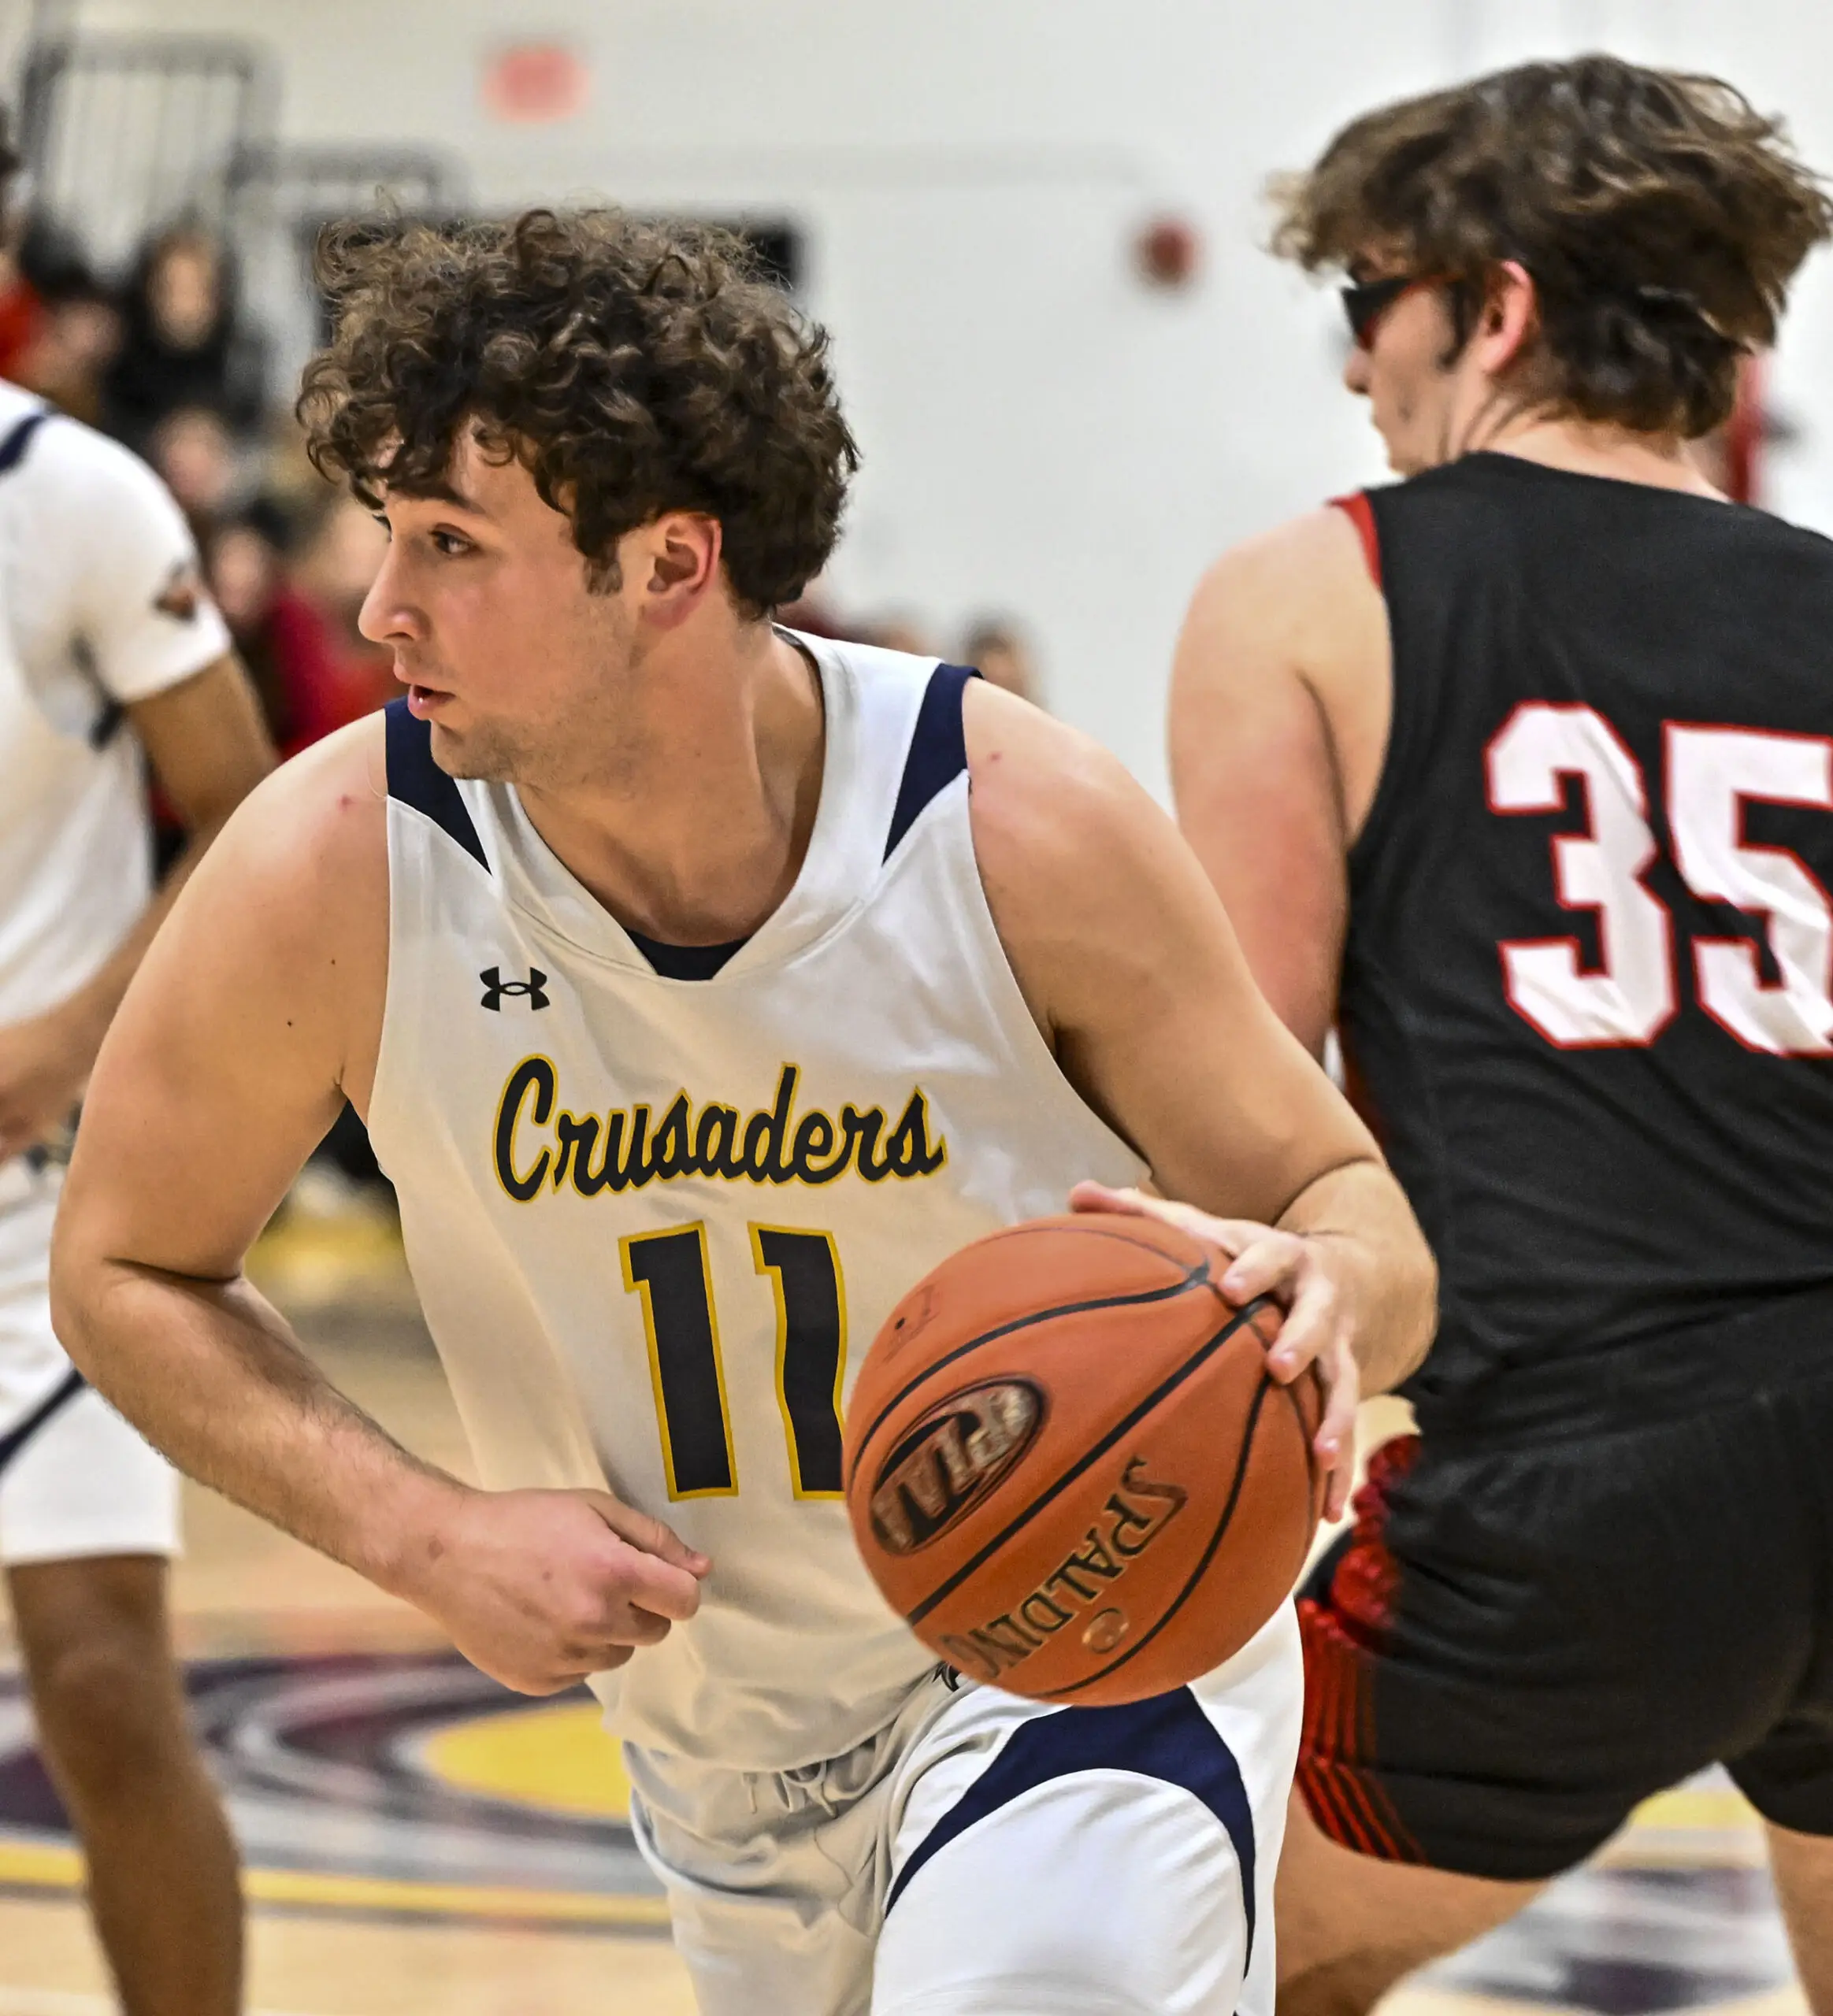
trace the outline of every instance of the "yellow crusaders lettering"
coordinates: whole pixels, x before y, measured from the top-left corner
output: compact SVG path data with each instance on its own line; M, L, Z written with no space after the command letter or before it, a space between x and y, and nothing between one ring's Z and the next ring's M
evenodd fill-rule
M897 1121L889 1125L884 1107L844 1105L837 1117L819 1109L794 1112L800 1067L784 1065L772 1105L744 1115L734 1106L711 1101L697 1106L684 1089L655 1117L649 1102L578 1115L559 1104L558 1073L550 1058L536 1054L522 1059L506 1080L496 1110L492 1140L494 1167L504 1191L521 1203L568 1186L584 1198L696 1176L771 1184L826 1184L852 1171L868 1183L929 1176L947 1162L947 1141L933 1132L926 1095L915 1087Z
M1121 1485L1107 1500L1103 1523L1089 1528L1082 1543L1022 1601L964 1636L948 1635L941 1641L952 1662L963 1671L989 1683L1021 1663L1051 1637L1098 1604L1103 1606L1085 1622L1082 1641L1099 1651L1113 1648L1129 1628L1117 1588L1130 1561L1146 1551L1185 1504L1188 1495L1181 1487L1146 1477L1144 1457L1134 1456L1126 1465Z

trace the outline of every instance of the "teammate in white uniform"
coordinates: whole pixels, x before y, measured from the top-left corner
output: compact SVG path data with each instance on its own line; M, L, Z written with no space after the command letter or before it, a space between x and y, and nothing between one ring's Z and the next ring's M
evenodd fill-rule
M129 2007L155 2016L217 2016L238 2002L240 1915L233 1851L218 1802L191 1745L165 1623L165 1569L178 1544L177 1479L168 1466L72 1369L53 1333L47 1291L60 1171L56 1154L107 1025L166 902L153 895L146 759L192 836L176 884L273 761L264 728L220 617L201 592L193 544L180 512L151 471L122 447L0 382L0 1544L43 1748L84 1846L98 1929Z
M239 821L233 858L206 867L147 965L99 1069L61 1236L58 1291L79 1362L180 1463L429 1610L484 1670L532 1692L589 1676L625 1743L639 1839L670 1889L677 1938L711 2016L1263 2015L1271 2008L1271 1884L1297 1739L1301 1681L1289 1614L1200 1684L1126 1709L1053 1710L941 1677L870 1584L838 1502L843 1398L863 1346L915 1277L970 1237L1151 1172L1234 1257L1229 1289L1291 1302L1276 1372L1319 1359L1333 1388L1319 1444L1341 1477L1357 1381L1400 1377L1429 1334L1432 1269L1415 1225L1359 1123L1254 992L1204 877L1165 819L1108 757L1023 704L928 661L793 636L767 621L827 556L853 455L814 332L715 235L603 217L536 215L512 227L332 249L341 331L304 402L318 454L380 498L394 540L363 621L394 646L409 699L287 769ZM404 1454L314 1373L239 1272L245 1247L344 1092L363 1110L399 1195L411 1264L488 1486L470 1492Z

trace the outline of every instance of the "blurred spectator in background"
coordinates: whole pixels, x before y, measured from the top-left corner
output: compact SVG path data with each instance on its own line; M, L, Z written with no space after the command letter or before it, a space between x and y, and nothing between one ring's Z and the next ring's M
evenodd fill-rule
M904 612L889 611L854 620L843 625L840 635L849 640L922 657L938 655L934 640L920 620Z
M785 627L821 638L840 639L844 633L842 621L829 600L821 580L811 583L797 600L777 610L777 620Z
M989 682L1041 707L1043 688L1034 654L1026 636L1015 624L1004 618L982 618L970 628L963 644L962 662L977 668Z
M106 290L91 280L43 299L43 311L35 339L20 361L15 380L86 424L99 428L103 417L105 375L120 343L121 321Z
M261 363L258 346L238 324L233 270L225 249L213 235L198 227L182 224L158 235L144 247L123 294L123 344L107 378L106 398L106 424L118 437L143 452L161 421L180 408L202 408L216 414L232 430L250 426L259 417Z
M26 225L17 244L0 250L0 376L33 391L86 424L98 424L102 413L103 377L121 343L121 322L108 291L95 278L74 238L40 220Z
M289 579L288 555L294 538L292 524L283 509L269 498L259 498L215 527L203 549L209 585L258 691L275 743L283 757L288 757L373 708L377 699L373 681L351 676L339 652L332 624Z
M143 450L183 510L200 547L206 546L214 526L229 513L239 484L237 446L221 413L205 406L184 406L169 412L154 426Z
M18 384L23 362L39 336L44 318L44 303L20 267L16 254L9 249L0 248L0 377Z
M401 689L392 676L393 653L363 638L357 627L360 610L380 567L387 536L365 507L347 492L336 495L317 520L315 530L306 538L293 570L294 584L326 621L343 689L351 695L352 717L398 695Z

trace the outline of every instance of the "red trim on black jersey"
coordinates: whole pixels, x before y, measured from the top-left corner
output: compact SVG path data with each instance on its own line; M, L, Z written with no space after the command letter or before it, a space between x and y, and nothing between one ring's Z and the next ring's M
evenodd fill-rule
M1367 1480L1356 1496L1354 1536L1338 1558L1323 1597L1303 1596L1297 1603L1305 1662L1305 1707L1297 1783L1312 1820L1326 1836L1344 1847L1386 1861L1418 1864L1427 1859L1380 1781L1372 1684L1391 1622L1398 1566L1386 1547L1383 1532L1389 1492L1417 1458L1418 1439L1407 1436L1383 1446L1371 1461Z
M1328 499L1329 506L1342 511L1354 525L1362 545L1370 576L1378 591L1382 587L1382 573L1378 533L1370 502L1366 493L1360 491Z

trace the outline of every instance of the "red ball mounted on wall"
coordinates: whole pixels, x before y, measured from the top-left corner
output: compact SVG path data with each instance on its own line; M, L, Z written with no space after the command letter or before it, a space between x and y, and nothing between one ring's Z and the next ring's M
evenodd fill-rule
M1193 282L1201 263L1202 244L1200 232L1187 219L1163 214L1149 220L1140 228L1134 240L1133 255L1136 271L1149 286L1169 291L1186 288Z

